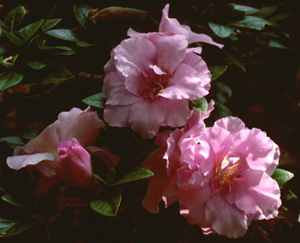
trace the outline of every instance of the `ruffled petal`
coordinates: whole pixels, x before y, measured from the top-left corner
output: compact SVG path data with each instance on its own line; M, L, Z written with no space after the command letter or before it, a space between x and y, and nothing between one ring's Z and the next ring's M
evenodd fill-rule
M126 106L113 106L107 105L104 110L104 112L103 114L105 122L107 122L110 126L121 127L125 127L129 126L128 117L129 111L131 107L130 105Z

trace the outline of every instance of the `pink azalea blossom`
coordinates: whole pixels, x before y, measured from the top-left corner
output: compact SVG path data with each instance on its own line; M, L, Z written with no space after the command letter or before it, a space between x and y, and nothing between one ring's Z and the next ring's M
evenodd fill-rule
M55 164L58 169L60 175L65 181L74 186L88 188L92 186L93 173L91 163L91 157L89 153L80 145L76 138L72 138L72 141L64 140L59 142L57 148L59 156L55 159Z
M190 43L199 41L209 43L221 47L223 46L213 42L211 38L205 35L192 32L190 28L179 24L177 20L168 17L168 13L169 5L166 6L163 11L159 32L155 32L146 34L138 33L130 29L128 33L131 38L124 40L115 48L111 51L111 58L104 68L106 75L104 79L103 92L107 98L106 105L104 112L104 118L107 123L112 126L123 127L129 126L135 131L141 134L142 138L153 138L157 133L160 126L164 126L177 127L182 126L186 123L190 113L189 106L189 100L195 100L207 95L210 88L211 75L206 64L200 56L202 48L187 48Z
M199 224L203 229L204 233L216 233L227 236L231 238L236 238L244 235L250 223L255 220L269 219L275 217L278 213L278 209L281 204L279 187L276 181L271 178L272 173L278 164L279 156L279 148L265 133L256 128L248 129L241 120L235 117L226 117L217 121L213 127L207 128L205 130L198 139L198 143L192 148L187 149L186 154L191 154L190 158L186 156L188 164L198 163L198 168L191 173L189 168L178 170L179 192L177 196L182 209L181 213L186 217L191 224Z
M36 137L30 141L24 146L16 148L13 156L7 158L7 163L10 168L17 170L25 167L29 168L34 168L40 171L44 176L56 178L60 176L70 182L74 182L74 186L78 186L78 180L82 177L74 179L70 179L70 177L77 177L81 174L84 181L81 186L86 187L88 178L92 179L91 164L90 158L86 150L90 150L98 156L105 157L104 161L108 163L108 167L113 167L118 160L117 155L112 155L108 149L104 148L99 148L91 145L97 137L101 129L105 126L102 120L100 120L96 112L91 112L88 107L85 111L78 108L73 108L67 112L61 112L58 116L58 120L51 124ZM66 169L70 164L70 171L66 173ZM52 184L56 182L54 179Z
M187 176L195 170L199 168L199 166L194 160L196 151L192 151L198 142L198 138L204 131L205 126L204 121L210 114L213 109L214 101L210 101L207 112L203 114L196 111L191 111L188 121L182 129L177 128L173 132L167 131L157 134L156 140L156 144L162 146L160 150L159 150L145 162L143 166L149 169L154 173L153 177L148 178L149 182L146 195L142 203L143 207L148 211L152 213L159 213L159 203L163 200L166 206L172 204L177 200L178 188L178 171L182 170L185 171ZM189 171L185 170L189 167Z

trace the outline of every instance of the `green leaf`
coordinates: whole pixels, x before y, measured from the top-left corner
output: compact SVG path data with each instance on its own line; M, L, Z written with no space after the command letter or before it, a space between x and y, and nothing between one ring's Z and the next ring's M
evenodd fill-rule
M98 108L102 108L102 110L105 106L106 97L105 96L103 93L99 93L95 94L91 96L85 98L81 101L84 102L84 103Z
M107 183L110 184L114 181L116 173L115 169L113 168L109 170L107 174Z
M42 45L41 50L60 50L71 51L73 50L69 47L65 46L43 46Z
M47 66L47 64L37 61L27 61L27 65L33 69L38 70L43 68Z
M25 15L25 10L24 6L21 6L17 7L8 13L5 19L6 28L11 31L21 23Z
M18 234L26 230L32 226L33 224L23 219L19 220L14 220L2 218L0 218L0 238L2 237L6 237Z
M191 110L192 109L193 109L201 113L205 113L207 110L208 105L207 101L205 97L203 97L197 100L190 100L189 105Z
M112 184L110 185L117 185L127 183L129 182L138 180L150 177L154 175L153 172L145 168L141 167L137 167L133 169L134 170L124 175L118 180Z
M260 30L264 29L265 25L273 25L270 22L259 17L251 16L245 16L245 19L231 23L233 25L239 27L243 27L253 29Z
M277 10L277 6L266 6L268 7L264 7L259 10L260 11L256 13L255 16L262 18L263 18L267 17L271 15Z
M2 200L7 202L8 203L18 207L24 207L26 206L21 203L15 198L11 195L7 194L5 196L4 194L1 198Z
M0 138L0 144L1 142L6 143L10 145L24 145L23 141L18 137L14 136L9 136L11 137L4 137Z
M41 22L42 24L41 30L44 31L45 31L52 28L58 24L61 20L62 19L51 19L46 21L46 23L44 19L42 19L38 21L28 25L20 29L19 32L20 32L26 35L26 34L31 28L33 29L35 28L32 26L39 26ZM38 29L40 27L36 28Z
M11 73L1 73L0 76L0 90L4 90L13 86L21 82L23 78L23 74L19 73L15 73L9 72Z
M28 39L28 37L24 34L20 32L16 31L11 31L13 32L7 32L6 37L7 35L7 37L11 43L17 45L21 45L25 43Z
M90 6L82 4L75 4L74 6L74 10L75 16L80 25L84 28L87 29L88 25L89 18L88 20L87 16L89 11L94 10Z
M44 32L51 36L60 39L70 41L79 41L79 39L75 32L73 30L67 29L53 29L55 30L50 30L46 32Z
M215 34L222 38L225 38L229 36L234 32L232 28L222 25L217 24L210 22L208 24L209 26Z
M211 81L213 81L217 79L219 77L227 70L228 66L226 65L222 66L215 66L209 67L209 71L211 72L212 78L211 76Z
M278 185L281 186L294 177L294 174L288 171L282 169L276 168L273 174L272 173L272 178L277 181Z
M122 199L121 193L120 192L110 195L106 196L106 197L90 201L90 207L95 211L100 214L111 217L117 216L116 215Z
M27 33L27 37L30 38L40 29L44 22L44 19L42 19L38 21L33 24L29 29Z
M211 115L211 118L212 116L214 120L217 120L221 118L231 116L232 114L232 112L224 105L217 101L216 100L214 107L214 109Z
M238 66L242 71L246 72L246 69L244 65L240 59L233 51L234 50L232 50L227 47L228 48L223 48L222 50L228 58Z
M65 69L58 67L51 67L49 70L51 71L44 77L43 78L40 83L45 83L43 84L50 83L57 84L63 81L71 79L75 77L71 72L66 69Z
M237 4L233 4L235 10L242 11L243 11L247 14L252 14L257 12L260 10L251 7Z
M106 185L108 185L106 181L98 175L97 174L93 174L94 177Z
M227 85L223 83L219 82L215 82L212 84L211 91L210 89L211 95L212 95L214 100L219 102L223 104L226 103L231 96L232 95L232 91L230 87Z
M43 30L41 31L46 31L56 26L62 19L58 18L54 19L48 19L43 25L41 29Z

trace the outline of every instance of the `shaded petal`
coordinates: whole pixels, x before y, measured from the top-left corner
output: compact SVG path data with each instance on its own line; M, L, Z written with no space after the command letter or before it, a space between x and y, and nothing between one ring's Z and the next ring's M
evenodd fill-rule
M159 150L146 161L143 165L143 167L147 168L153 172L155 176L148 178L149 182L146 195L142 202L143 207L148 211L152 213L158 213L159 211L159 203L161 202L163 194L164 187L166 183L167 179L166 168L166 162L163 158L164 148L162 148Z
M128 91L125 87L125 78L116 72L111 72L106 75L103 82L104 82L103 87L102 87L104 95L106 96L107 100L105 104L114 106L119 105L129 105L143 98L138 96L137 96Z
M111 126L121 127L125 127L129 126L128 119L128 117L129 111L131 107L130 105L126 106L115 106L107 105L104 110L104 112L103 114L105 122L106 122Z
M164 8L162 12L162 16L159 28L159 32L171 32L175 34L185 35L189 42L189 43L198 42L204 42L209 44L218 46L220 48L224 47L223 46L223 45L217 43L212 40L212 38L204 34L197 34L191 31L190 27L189 27L185 25L180 25L180 24L177 19L168 17L169 8L169 4L167 4Z
M143 138L150 139L154 137L158 131L161 124L166 118L167 110L168 109L167 102L165 102L164 98L156 97L155 100L145 99L139 102L134 103L131 107L129 113L128 120L131 127L134 131L139 133Z
M59 114L58 119L55 123L56 127L60 130L61 134L61 140L69 140L75 137L83 147L87 146L91 144L97 137L100 132L100 128L104 128L105 126L102 120L99 119L97 112L87 111L83 111L77 108L73 108L68 112L63 112Z
M30 155L26 155L12 156L7 158L7 165L11 168L15 170L18 170L25 167L29 165L35 165L41 162L42 161L48 160L52 161L55 160L55 155L51 153L47 152L45 153L37 153Z
M89 146L86 148L90 153L94 154L102 159L106 164L108 169L111 169L115 167L119 161L120 159L117 155L113 154L108 148L104 147Z
M221 235L224 235L230 238L235 238L242 237L246 233L248 225L247 220L245 213L236 207L229 205L221 196L215 195L217 196L212 197L207 201L205 211L206 220L214 231Z
M59 143L60 137L59 133L56 129L54 124L52 124L47 127L35 138L29 141L26 145L21 147L17 147L14 151L14 155L21 155L39 153L46 152L50 152L54 154L56 153L56 148L58 141Z
M190 112L189 105L189 101L187 100L167 100L166 102L168 105L168 109L165 121L164 120L164 124L167 126L174 127L179 127L183 126L186 122Z

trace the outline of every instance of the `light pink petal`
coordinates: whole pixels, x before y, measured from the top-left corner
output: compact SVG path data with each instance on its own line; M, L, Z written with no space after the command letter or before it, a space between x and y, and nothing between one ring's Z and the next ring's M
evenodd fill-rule
M167 161L166 166L168 176L170 176L172 174L177 172L177 170L181 165L180 163L181 153L180 149L178 145L178 142L182 134L182 131L178 128L174 130L167 139L166 141L167 143L167 148L163 157Z
M109 72L105 77L103 82L104 82L102 89L103 92L107 99L106 104L106 105L110 105L114 106L119 105L129 105L133 103L142 99L142 97L134 95L125 88L125 78L116 72Z
M11 168L15 170L18 170L25 167L29 165L35 165L41 162L42 161L48 160L52 161L55 160L55 154L47 152L43 153L37 153L30 155L26 155L12 156L7 158L7 165Z
M215 126L217 126L225 129L231 133L233 135L245 128L245 123L244 125L243 121L236 117L228 116L230 117L225 117L220 119L215 122Z
M129 112L131 106L113 106L107 105L104 110L104 120L111 126L121 127L125 127L129 126L128 120L128 116Z
M186 56L186 49L188 44L186 39L184 36L180 35L165 35L157 33L151 37L151 41L155 46L157 50L157 66L161 68L161 70L169 74L169 75L173 75L173 73L176 69L179 63L183 61Z
M86 149L91 153L96 155L97 156L102 158L102 159L106 164L109 170L115 167L119 161L120 159L117 155L113 154L108 148L104 147L88 146Z
M230 238L235 238L242 237L246 233L248 225L246 216L244 212L234 206L228 204L221 196L216 195L210 198L206 203L205 214L207 222L211 225L211 228L221 235L224 235Z
M39 170L45 177L49 178L53 177L57 177L58 172L54 162L54 160L44 160L34 165L30 165L27 167L29 171L30 170L33 168Z
M197 208L192 209L188 210L180 210L180 214L187 218L188 218L188 222L193 225L194 224L196 224L200 226L201 227L208 227L210 226L206 220L205 213L205 202L200 204L199 204ZM209 233L211 233L210 231Z
M271 175L278 164L279 158L279 154L280 154L278 146L267 136L265 132L263 132L259 129L254 128L250 130L248 129L244 129L239 132L233 137L232 142L232 148L230 152L232 156L238 155L244 157L246 160L248 165L251 169L258 170L266 171L267 174Z
M159 28L159 32L171 32L175 34L185 35L189 42L189 43L198 42L204 42L209 44L218 46L220 48L224 47L223 46L223 45L217 43L212 40L212 38L204 34L197 34L191 31L190 27L189 27L185 25L180 25L180 24L177 19L168 17L169 8L169 4L167 4L164 8L162 12L162 17L161 22Z
M264 172L249 169L241 173L242 175L239 180L243 180L238 182L238 186L235 184L233 184L232 193L225 198L231 203L234 202L239 209L243 210L246 214L250 214L254 216L256 220L267 219L274 218L278 213L278 209L281 205L280 194L280 190L277 182Z
M201 78L202 76L198 74L195 70L186 64L182 63L178 65L178 66L173 76L169 80L168 87L164 89L165 90L157 95L170 99L178 100L185 99L190 99L195 100L201 98L206 95L207 95L210 88L210 84L207 80L203 80L203 84Z
M124 58L129 62L134 63L140 70L144 70L148 68L150 64L154 64L156 60L157 51L154 45L148 39L140 37L132 37L121 42L121 44L117 46L114 50L114 57L116 58L120 57Z
M168 105L168 109L165 121L164 120L164 124L167 126L174 127L179 127L183 126L186 122L190 112L189 107L189 101L187 100L167 100L165 101Z
M158 97L154 100L146 99L135 103L131 106L128 118L129 123L131 127L134 131L139 133L143 137L141 138L150 139L154 137L158 131L161 124L166 118L167 110L168 109L167 102L162 98Z
M77 108L73 108L68 112L63 112L59 114L58 119L55 123L56 127L60 130L61 134L61 140L69 140L75 137L83 147L87 146L91 144L97 137L99 133L101 128L105 126L102 120L100 120L96 112L88 111L83 111Z

